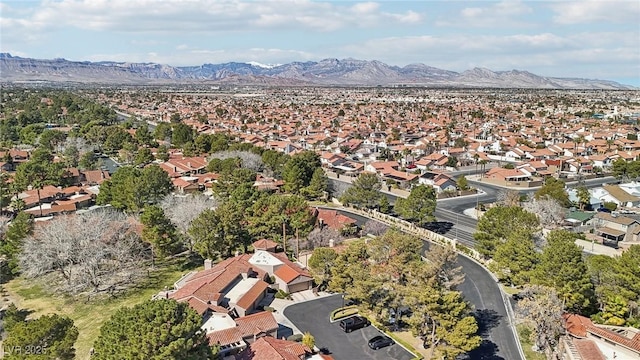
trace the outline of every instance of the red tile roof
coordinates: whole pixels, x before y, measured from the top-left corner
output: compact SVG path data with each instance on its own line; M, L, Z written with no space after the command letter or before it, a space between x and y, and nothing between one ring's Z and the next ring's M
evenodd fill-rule
M640 332L635 333L633 337L629 338L594 324L590 319L580 315L574 314L565 314L563 317L565 321L565 328L571 335L582 338L586 337L588 333L593 334L628 348L636 352L640 352Z
M582 360L605 360L607 359L602 353L598 347L593 340L587 339L573 339L573 344L581 357Z
M213 346L218 344L222 346L231 344L236 343L240 343L244 342L240 329L236 327L226 329L212 332L207 335L208 340L210 345Z
M311 354L311 350L305 345L295 342L286 340L282 340L269 337L262 337L257 340L248 348L236 357L237 360L297 360L304 359L307 354Z
M287 265L281 265L274 273L274 275L286 282L287 284L290 283L301 275L300 273L291 267Z
M238 318L235 320L239 330L243 337L258 335L261 333L271 332L278 329L278 324L275 318L271 312L264 311Z
M255 241L252 245L256 250L260 250L275 249L278 245L279 244L275 242L267 239L262 239Z
M315 213L318 220L323 222L323 223L331 228L339 231L346 225L356 224L356 220L344 215L340 214L335 210L315 208Z
M268 287L269 286L265 281L260 280L255 284L253 285L251 289L240 298L237 302L237 306L243 309L250 309L254 303L258 300Z

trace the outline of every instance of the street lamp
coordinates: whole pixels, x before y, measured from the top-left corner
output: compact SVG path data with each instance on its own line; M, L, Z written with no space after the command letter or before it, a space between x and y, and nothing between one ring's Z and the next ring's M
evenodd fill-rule
M342 302L342 308L344 308L345 304L344 306L345 295L343 294L341 294Z

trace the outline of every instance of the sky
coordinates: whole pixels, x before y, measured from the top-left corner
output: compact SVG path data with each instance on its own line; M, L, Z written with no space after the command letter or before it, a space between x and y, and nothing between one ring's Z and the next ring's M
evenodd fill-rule
M280 64L296 61L318 61L326 58L376 60L399 66L418 63L458 72L478 67L499 71L518 69L545 76L605 79L640 87L640 0L470 1L382 1L378 2L294 0L290 1L206 0L0 0L0 51L18 56L42 59L62 58L80 61L152 62L177 66L230 62L258 62L264 64Z

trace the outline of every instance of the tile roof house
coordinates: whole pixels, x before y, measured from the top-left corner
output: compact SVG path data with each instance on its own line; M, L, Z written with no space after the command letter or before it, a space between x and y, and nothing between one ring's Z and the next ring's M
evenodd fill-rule
M306 345L296 342L268 337L262 337L251 344L248 348L238 355L236 356L236 360L304 360L311 356L312 352Z
M222 357L237 354L247 347L247 344L251 344L265 337L273 339L278 336L277 332L279 327L275 318L271 312L261 312L234 319L225 314L214 314L206 320L202 327L207 333L206 335L210 346L219 346L219 355Z
M321 227L327 226L337 231L341 231L345 226L350 226L355 225L357 221L345 215L339 213L335 210L318 208L316 207L313 211L313 216L315 217L318 224Z
M640 330L630 327L611 326L595 324L588 318L580 315L572 314L563 314L564 326L569 336L563 337L564 350L568 359L578 360L613 359L636 359L640 358Z

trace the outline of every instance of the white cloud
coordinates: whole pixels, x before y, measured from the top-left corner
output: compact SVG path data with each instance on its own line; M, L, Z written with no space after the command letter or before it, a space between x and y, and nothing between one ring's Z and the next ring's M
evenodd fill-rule
M640 22L640 2L636 0L582 0L578 1L562 1L549 3L549 7L556 13L552 20L559 24L569 24L592 23L604 22L613 23L628 23L637 27Z
M168 34L174 32L202 32L207 33L237 31L259 31L269 29L307 29L319 31L333 31L350 26L355 27L395 23L415 22L420 20L420 15L410 11L402 13L387 13L380 10L379 4L372 2L360 3L320 2L305 0L271 1L223 0L134 0L63 0L59 1L44 1L29 14L18 17L2 16L3 30L19 25L24 30L35 27L36 32L70 26L80 29L104 31L158 33Z
M635 33L585 32L564 36L552 33L499 35L459 35L392 37L369 40L362 43L348 45L340 49L341 53L352 57L366 59L376 59L399 66L418 62L448 70L461 71L474 67L485 67L495 70L507 70L514 69L527 70L541 75L591 77L597 74L599 78L616 78L637 76L640 62L640 40Z
M522 20L522 16L532 13L533 9L522 1L516 0L506 0L496 3L491 3L491 5L484 7L469 7L461 9L458 17L453 18L441 18L435 24L441 26L486 27L521 26L525 24Z

